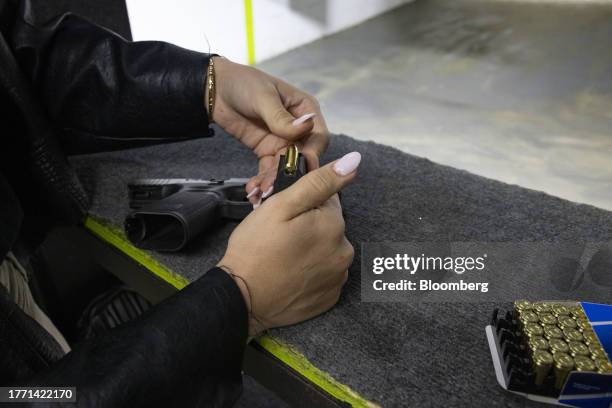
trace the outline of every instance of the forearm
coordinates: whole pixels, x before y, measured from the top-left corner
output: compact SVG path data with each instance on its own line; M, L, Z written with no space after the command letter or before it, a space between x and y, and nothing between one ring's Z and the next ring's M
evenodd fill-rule
M242 358L247 337L247 311L243 297L232 278L226 273L218 269L212 269L202 278L154 308L140 319L125 325L95 340L80 344L51 370L32 380L31 385L42 385L73 386L77 387L78 406L90 407L125 406L189 406L195 401L225 405L238 396L240 388Z
M65 15L44 26L36 26L28 22L27 11L21 10L17 14L11 37L11 45L22 69L31 81L50 118L61 131L62 142L67 149L73 152L97 151L191 138L208 135L208 121L204 100L204 85L209 55L188 50L163 42L129 42L112 32L73 15Z

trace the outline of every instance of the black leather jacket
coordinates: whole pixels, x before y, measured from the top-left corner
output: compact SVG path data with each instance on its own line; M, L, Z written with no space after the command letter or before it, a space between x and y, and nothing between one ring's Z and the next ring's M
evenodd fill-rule
M23 211L34 216L43 208L53 207L53 213L78 222L87 211L87 198L63 154L126 148L208 135L208 124L203 101L204 84L208 55L187 50L162 42L129 42L112 32L73 15L65 15L41 25L33 20L31 1L0 0L0 116L2 129L0 147L0 261L13 245L20 228ZM241 363L247 336L247 313L244 301L234 281L222 270L214 269L184 290L154 308L141 318L93 341L77 345L65 358L39 372L40 362L20 371L19 384L76 386L79 405L87 407L229 405L238 397L241 386ZM27 339L2 334L18 326L19 311L8 307L0 310L0 362L15 360L27 347ZM23 364L37 359L23 358ZM37 373L28 379L23 373Z

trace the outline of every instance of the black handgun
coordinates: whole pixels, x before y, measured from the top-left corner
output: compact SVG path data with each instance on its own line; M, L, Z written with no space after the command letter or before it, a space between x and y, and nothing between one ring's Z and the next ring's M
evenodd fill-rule
M177 251L183 248L195 237L210 228L221 219L239 221L245 218L252 210L252 206L246 198L245 186L248 179L209 180L187 179L139 179L128 184L131 213L125 219L124 226L127 237L135 246L145 249L161 251Z
M139 179L128 184L129 204L132 211L125 219L124 226L127 238L136 246L143 249L172 252L181 250L195 237L213 226L220 219L242 221L252 210L252 206L246 197L245 187L248 179L209 180L189 179ZM297 147L293 145L288 147L286 155L281 156L274 188L275 193L280 192L291 185L307 172L304 158L298 151Z

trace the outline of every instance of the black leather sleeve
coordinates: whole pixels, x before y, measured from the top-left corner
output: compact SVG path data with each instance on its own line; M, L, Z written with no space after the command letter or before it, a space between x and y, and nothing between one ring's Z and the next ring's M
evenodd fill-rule
M215 268L189 286L155 307L141 318L112 331L101 337L78 345L52 368L29 383L34 386L75 386L77 390L77 407L152 407L231 406L240 395L241 387L241 366L248 333L248 319L246 307L240 291L231 277L222 270Z
M130 42L113 32L72 14L66 14L45 24L35 24L30 16L30 1L22 1L12 28L10 38L12 49L23 71L30 80L48 115L59 131L63 147L70 153L80 153L118 149L156 143L168 142L208 135L208 122L204 101L204 85L209 55L188 50L167 43L154 41Z

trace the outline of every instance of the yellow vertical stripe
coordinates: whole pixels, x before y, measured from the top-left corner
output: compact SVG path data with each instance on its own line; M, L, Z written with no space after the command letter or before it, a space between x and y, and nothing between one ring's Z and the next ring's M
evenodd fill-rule
M244 0L245 16L245 22L247 45L248 62L251 66L255 64L255 45L254 40L253 17L252 0Z

